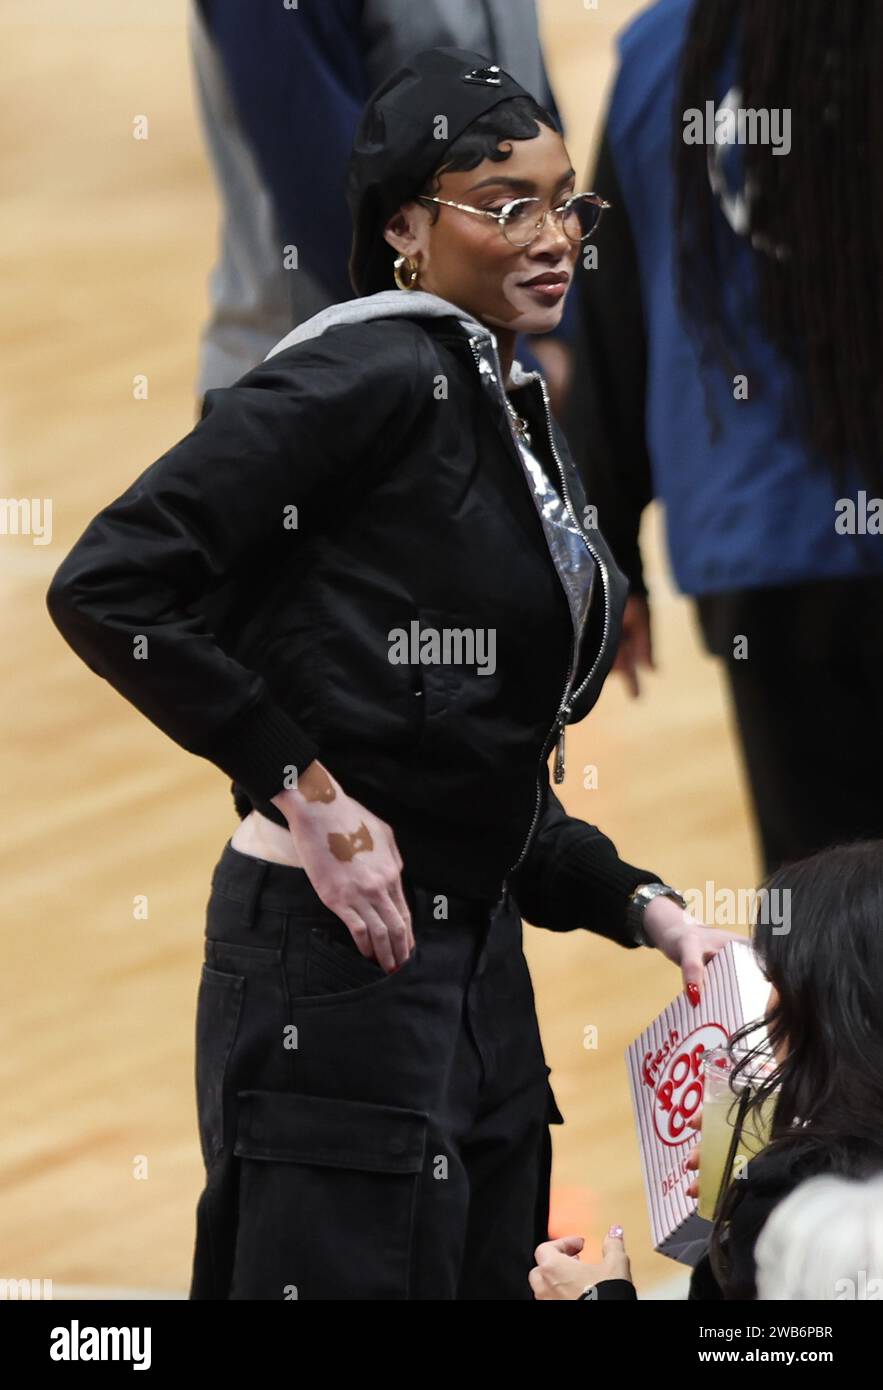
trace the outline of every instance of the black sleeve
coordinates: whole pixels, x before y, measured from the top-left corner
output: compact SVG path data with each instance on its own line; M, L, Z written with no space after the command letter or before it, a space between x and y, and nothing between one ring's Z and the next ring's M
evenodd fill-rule
M687 1301L723 1301L723 1293L712 1271L709 1254L706 1250L693 1268L687 1296Z
M631 228L605 129L601 140L596 165L589 177L589 187L611 203L588 247L597 247L597 266L593 269L580 262L576 284L578 307L573 337L574 369L563 425L575 460L583 476L588 500L597 507L598 524L619 565L629 579L631 592L646 594L638 539L642 512L654 494L645 430L646 338L639 272Z
M629 1280L612 1278L600 1281L594 1286L596 1293L595 1298L591 1299L584 1297L584 1301L639 1301L634 1284Z
M559 931L584 928L630 949L638 944L629 934L626 920L629 894L641 883L660 881L660 875L651 870L638 868L620 859L614 843L597 828L579 818L568 815L549 784L548 772L545 768L544 805L527 855L520 868L511 876L510 887L524 919L538 927Z
M52 619L80 658L181 747L212 762L258 801L267 801L282 789L289 766L302 769L321 752L296 720L297 692L283 709L261 674L235 658L216 635L203 601L239 568L259 573L266 552L283 548L295 574L302 528L316 527L329 509L329 498L362 481L373 459L392 449L426 401L413 339L394 334L378 353L379 325L359 324L327 331L256 366L232 386L207 391L201 421L92 520L54 575L45 600Z
M756 1299L756 1271L754 1247L766 1221L788 1189L776 1193L748 1194L737 1207L727 1229L725 1238L726 1256L728 1263L726 1290L722 1290L713 1273L709 1255L705 1254L696 1265L691 1278L688 1295L690 1301L728 1300L733 1299L748 1301Z

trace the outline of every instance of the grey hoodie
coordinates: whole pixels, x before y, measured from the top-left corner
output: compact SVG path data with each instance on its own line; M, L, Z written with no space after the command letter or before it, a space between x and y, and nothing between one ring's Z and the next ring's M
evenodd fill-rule
M496 337L486 326L455 304L427 291L390 289L330 305L298 325L281 339L266 355L265 360L299 342L321 334L327 328L341 323L362 322L378 317L405 316L455 316L470 336L477 335L489 341L496 347ZM520 363L515 361L509 383L514 387L537 377L539 373L525 373Z

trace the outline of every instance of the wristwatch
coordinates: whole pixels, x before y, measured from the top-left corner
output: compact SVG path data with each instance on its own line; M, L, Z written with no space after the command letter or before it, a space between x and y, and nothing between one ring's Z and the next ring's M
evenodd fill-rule
M674 900L684 910L688 905L683 896L675 888L660 882L651 882L639 885L629 897L626 924L636 944L652 947L654 943L647 937L643 923L644 910L649 902L659 896L667 896Z

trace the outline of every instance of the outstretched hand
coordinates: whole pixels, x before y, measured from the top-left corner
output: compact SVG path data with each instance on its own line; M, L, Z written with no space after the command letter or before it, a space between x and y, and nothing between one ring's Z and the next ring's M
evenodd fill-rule
M608 1279L631 1280L630 1263L624 1245L622 1227L613 1225L603 1239L601 1261L592 1263L582 1262L578 1256L584 1245L584 1237L577 1235L566 1236L540 1244L535 1251L537 1264L527 1277L537 1300L578 1299L591 1286Z
M704 966L730 941L745 941L746 937L738 933L704 925L671 898L660 895L647 904L643 911L645 933L654 946L670 960L681 968L684 988L692 1005L698 1005L705 975Z

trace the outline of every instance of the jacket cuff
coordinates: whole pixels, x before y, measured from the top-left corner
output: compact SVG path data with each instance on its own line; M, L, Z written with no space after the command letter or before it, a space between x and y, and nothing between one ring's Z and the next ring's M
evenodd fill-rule
M595 933L606 937L629 949L643 944L634 938L628 923L629 895L642 883L662 881L658 873L631 865L615 856L600 855L595 841L589 839L574 841L560 854L551 877L555 897L577 927L584 926Z
M252 800L268 802L283 789L293 766L298 775L320 756L320 749L302 727L293 720L275 700L267 691L208 745L192 749L196 754L211 761L237 783L245 788Z
M594 1296L591 1292L581 1296L581 1301L627 1300L637 1302L637 1293L634 1285L630 1280L612 1278L599 1281L593 1286Z

